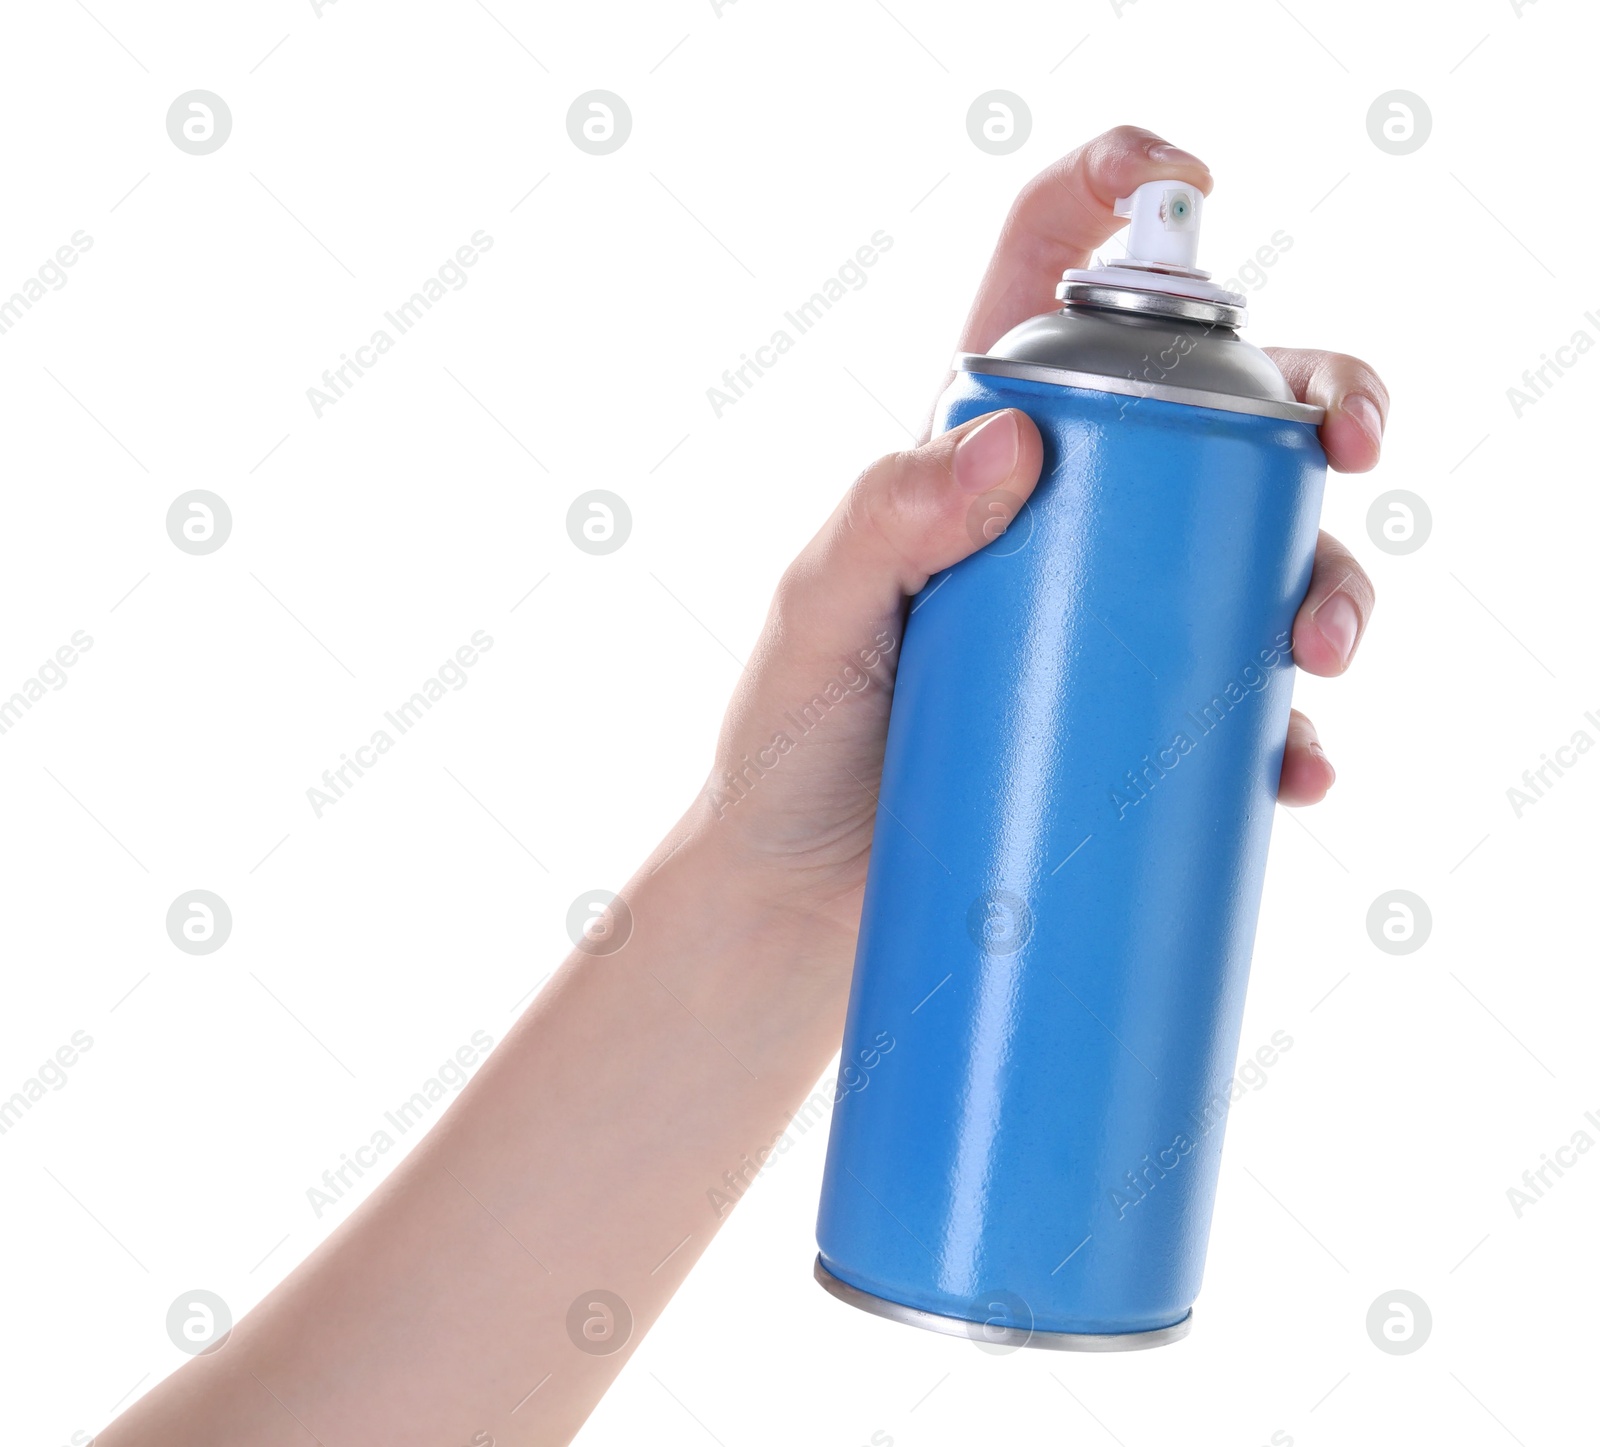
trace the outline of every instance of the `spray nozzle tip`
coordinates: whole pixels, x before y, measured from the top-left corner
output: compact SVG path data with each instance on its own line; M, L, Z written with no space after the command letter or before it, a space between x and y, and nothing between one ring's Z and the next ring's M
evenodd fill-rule
M1167 266L1194 268L1197 257L1203 196L1197 187L1177 180L1155 180L1139 185L1130 196L1118 199L1113 209L1116 216L1128 218L1127 252L1129 259Z

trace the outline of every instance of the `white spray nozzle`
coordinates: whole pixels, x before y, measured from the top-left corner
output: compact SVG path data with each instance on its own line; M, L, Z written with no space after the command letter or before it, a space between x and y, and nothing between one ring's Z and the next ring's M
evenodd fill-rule
M1196 268L1203 198L1198 188L1174 178L1146 182L1115 203L1114 215L1127 218L1126 255L1085 268L1067 270L1055 295L1066 303L1101 307L1112 306L1176 315L1234 328L1245 324L1245 296L1211 282L1209 273Z
M1177 180L1156 180L1139 185L1129 197L1116 200L1113 214L1130 219L1126 241L1128 260L1184 269L1194 269L1197 258L1203 196L1197 188Z

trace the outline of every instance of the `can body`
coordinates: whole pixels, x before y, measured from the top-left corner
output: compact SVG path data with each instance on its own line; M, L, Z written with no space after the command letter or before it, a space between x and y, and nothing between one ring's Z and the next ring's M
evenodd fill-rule
M962 372L941 402L940 429L1006 406L1029 412L1044 436L1044 474L1029 504L990 546L932 580L914 603L902 643L818 1226L819 1265L854 1292L937 1317L1041 1333L1108 1335L1158 1332L1186 1319L1200 1285L1292 689L1290 629L1311 572L1325 464L1312 425L1018 378Z

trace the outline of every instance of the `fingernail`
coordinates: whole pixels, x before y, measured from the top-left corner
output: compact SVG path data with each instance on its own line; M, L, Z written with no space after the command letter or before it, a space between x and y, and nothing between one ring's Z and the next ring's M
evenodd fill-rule
M1344 592L1335 592L1320 605L1313 616L1315 626L1342 664L1347 664L1355 644L1359 626L1359 615L1353 600Z
M1147 150L1148 157L1158 163L1178 165L1191 164L1197 165L1205 169L1209 169L1198 157L1165 141L1159 140L1151 143Z
M1381 415L1373 401L1364 395L1359 393L1346 396L1340 403L1340 409L1360 426L1376 446L1381 444L1383 427Z
M952 471L958 487L965 493L982 493L995 488L1007 481L1015 467L1018 455L1018 431L1014 413L1007 411L993 415L958 440L952 459Z
M1308 753L1326 766L1330 775L1330 780L1336 780L1337 776L1335 769L1318 740L1313 739L1308 746Z

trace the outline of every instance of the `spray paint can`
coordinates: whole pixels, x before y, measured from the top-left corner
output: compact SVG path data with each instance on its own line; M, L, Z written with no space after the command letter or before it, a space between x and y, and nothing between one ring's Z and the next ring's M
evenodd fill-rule
M1045 441L1041 483L1009 523L975 519L991 542L929 583L913 603L902 643L818 1223L817 1279L835 1295L876 1314L992 1344L1109 1351L1159 1345L1185 1335L1201 1280L1290 704L1292 621L1310 580L1325 467L1316 408L1297 402L1269 357L1239 337L1245 301L1195 268L1202 195L1181 181L1155 181L1117 205L1130 221L1127 258L1064 275L1060 310L1022 323L984 355L962 355L938 413L941 430L1007 406L1029 413Z

